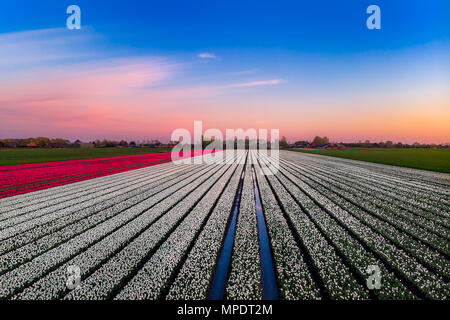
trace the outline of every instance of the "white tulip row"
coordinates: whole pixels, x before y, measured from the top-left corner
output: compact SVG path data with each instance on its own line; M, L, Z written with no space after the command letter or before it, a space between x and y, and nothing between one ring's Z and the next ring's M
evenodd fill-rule
M437 270L443 275L449 277L450 275L450 265L445 257L437 251L433 250L427 245L415 239L424 236L422 232L413 227L405 227L402 232L393 227L399 222L388 214L390 212L384 212L372 206L366 201L361 201L364 197L355 196L344 190L338 190L325 183L326 177L319 178L306 172L302 172L302 178L294 171L289 171L295 176L301 179L345 210L350 213L363 223L382 235L412 255L424 264ZM442 244L445 246L448 242ZM362 206L365 210L360 209Z
M238 188L240 179L243 169L243 165L239 165L228 185L199 236L192 250L189 254L179 273L171 287L166 299L188 299L197 300L206 299L218 259L223 242L227 224L232 210L234 201Z
M300 195L299 191L288 187L282 176L280 171L276 176L267 176L272 187L283 206L283 209L292 222L298 236L309 256L316 271L319 275L325 291L324 294L332 299L369 299L369 292L361 285L356 280L344 262L337 254L336 250L330 244L330 240L325 238L323 234L308 214L309 211L318 209L316 205L310 202L302 203L303 207L300 207L291 193L293 191ZM267 163L266 159L260 157L260 161L264 164Z
M268 231L274 258L274 263L280 288L281 298L285 299L294 300L300 299L305 300L311 300L320 299L320 293L309 272L305 260L299 247L298 247L280 208L264 175L262 174L260 165L255 162L255 170Z
M72 207L56 211L48 210L41 219L37 219L16 225L1 231L0 239L0 252L4 253L2 249L9 249L3 245L4 240L12 241L17 244L22 242L17 241L25 236L28 239L30 235L35 236L30 240L35 240L43 235L39 230L47 230L56 224L57 226L63 221L69 221L77 214L91 214L110 207L110 206L116 204L119 197L123 202L130 196L141 195L143 191L150 190L163 182L168 179L164 175L158 178L153 178L149 175L141 181L138 181L130 186L126 187L122 191L118 190L102 197L99 197L102 201L95 198L80 205L73 205ZM176 178L174 175L171 179ZM13 249L13 246L8 248Z
M71 211L69 215L64 215L61 217L35 227L27 231L10 237L0 242L0 255L31 242L36 241L44 236L49 235L66 227L70 230L72 224L101 211L108 209L113 212L120 212L124 207L127 208L147 198L153 193L149 191L158 192L169 186L171 181L176 181L182 179L181 175L189 175L195 173L195 171L189 170L184 170L176 175L171 173L167 176L162 175L156 179L151 178L147 180L148 184L142 183L136 188L118 195L114 194L112 198L99 203L95 203L89 207L76 211Z
M204 179L205 171L201 171L191 178L193 180L180 182L181 187L176 185L166 189L162 192L138 204L127 209L119 214L95 227L73 238L59 246L46 252L27 263L1 276L5 281L6 285L0 286L0 298L11 294L43 277L50 271L76 256L82 252L86 252L87 248L92 249L97 255L101 255L105 252L91 247L96 244L100 246L97 242L107 239L110 239L116 230L133 231L133 227L120 228L130 222L138 227L142 226L142 219L146 219L152 222L165 212L162 207L168 209L175 204L174 202L184 195L180 190L191 190L196 185L192 182L196 179ZM43 295L52 290L53 285L57 286L59 282L57 278L53 283L46 282L49 286L44 286L42 291L31 289L31 294ZM63 288L65 285L65 279L58 279L64 283ZM208 172L215 168L207 168ZM68 265L77 265L77 263L71 263ZM169 201L161 201L165 199L169 199ZM129 238L121 240L127 241ZM82 268L82 272L86 271Z
M52 217L57 216L57 212L62 212L69 213L73 210L85 209L94 200L98 203L114 197L129 190L140 183L145 183L148 179L157 180L153 173L148 173L138 176L132 176L124 181L117 181L111 184L103 184L85 195L84 185L80 185L78 190L79 192L67 201L63 201L51 206L45 206L39 209L35 208L28 212L22 212L28 210L26 207L18 210L13 210L9 213L13 216L8 219L0 221L0 229L5 230L9 227L19 227L19 225L26 225L26 228L30 228L39 223L52 219ZM168 173L162 173L162 175L166 175Z
M79 289L70 292L65 298L68 299L103 299L107 297L114 297L116 291L120 289L122 284L128 281L151 256L155 251L186 216L208 189L213 186L220 177L227 169L229 165L213 166L212 170L190 185L190 190L176 193L166 201L160 203L160 205L155 207L150 210L150 216L158 215L158 219L152 219L152 221L141 223L133 227L128 226L119 230L119 234L109 239L104 239L111 244L105 243L108 247L113 243L115 248L117 242L121 242L123 248L110 258L94 272L82 281ZM137 237L130 238L129 233L134 228L138 228L140 232ZM83 265L78 264L83 271ZM97 255L101 255L96 248Z
M450 181L446 184L440 184L439 187L434 187L432 180L438 174L443 177L447 175L445 174L424 171L423 175L429 175L429 181L425 183L419 179L417 179L415 174L396 176L396 173L406 168L392 166L388 173L383 173L383 170L388 166L379 164L370 164L370 168L361 167L356 160L350 164L346 163L342 164L338 158L333 158L321 156L316 157L302 161L297 161L304 158L304 156L288 155L285 160L305 163L313 166L325 168L331 172L334 172L343 177L354 179L359 182L363 182L370 186L374 185L380 189L389 191L392 186L399 190L400 194L408 197L412 194L418 196L414 199L420 204L424 203L434 206L449 205L449 198L450 194L446 187ZM419 196L424 194L427 196L422 199ZM371 184L365 183L371 181Z
M404 249L426 265L438 270L443 275L449 277L450 273L450 265L445 257L441 254L415 238L424 239L428 233L424 230L420 228L402 223L401 219L392 217L389 213L396 209L392 208L389 211L380 209L372 205L365 199L365 195L353 195L346 190L339 187L333 188L336 182L323 183L328 180L325 176L319 177L308 172L302 171L301 174L302 179L318 191L355 216L363 223L367 225ZM449 243L431 233L430 238L438 238L440 244L434 248L445 251ZM300 172L291 171L296 176L300 178ZM424 242L433 244L433 240L425 239ZM403 232L399 232L394 226L399 227ZM361 206L365 210L360 210Z
M180 168L180 166L168 166L165 164L161 166L153 166L119 173L72 183L36 191L2 199L2 205L0 208L0 221L8 217L25 213L67 201L81 196L98 188L99 185L104 186L111 184L130 181L133 178L138 178L148 174L156 175L173 171Z
M282 172L300 189L323 208L341 224L346 226L360 241L384 258L385 262L400 273L414 285L419 290L428 297L435 299L444 299L450 295L449 289L442 277L434 274L424 267L414 258L409 255L403 250L388 241L382 236L369 228L347 212L299 179L287 172Z
M398 200L406 204L410 204L412 200L416 206L425 210L435 210L437 214L441 214L442 210L449 207L448 201L449 197L433 190L429 191L420 188L416 188L409 180L413 180L412 176L402 180L396 179L394 182L385 176L375 175L373 170L361 170L355 166L350 166L338 167L333 163L323 161L319 162L315 161L297 161L291 156L289 160L294 160L294 162L309 166L313 170L326 170L326 174L332 174L345 181L359 185L365 189L375 189L378 194L382 194L393 200ZM393 186L396 192L392 192Z
M436 208L422 209L415 206L412 199L409 203L406 199L400 200L393 199L390 194L395 194L395 189L391 187L390 193L383 193L383 191L373 186L368 182L363 184L355 178L351 180L341 176L326 169L308 165L303 163L285 162L288 166L301 170L315 176L320 177L320 180L326 180L342 189L346 189L359 196L363 196L364 199L381 209L389 208L394 208L401 212L400 218L414 224L421 225L425 228L429 228L432 232L436 233L436 228L442 228L437 230L444 230L450 226L450 220L445 216L447 212L441 211L438 212ZM434 209L434 213L430 212Z
M177 167L171 163L165 163L156 166L152 166L105 176L96 178L73 183L35 191L2 199L2 205L0 208L0 216L3 216L3 213L22 208L28 208L37 204L45 206L48 203L58 203L64 197L79 193L81 185L85 191L93 187L95 188L98 184L103 184L128 178L132 176L139 176L150 172L154 174L172 170Z
M238 214L235 237L228 282L226 288L226 293L227 299L236 300L253 300L262 298L260 261L257 222L254 193L251 164L250 163L250 157L247 157L240 206Z
M120 300L155 299L162 298L161 294L168 288L170 279L179 265L181 265L183 256L185 255L189 247L194 241L206 221L216 202L219 198L229 181L238 165L231 165L226 167L226 171L223 176L204 194L200 201L191 211L181 223L138 272L119 293L115 298Z
M197 172L193 169L192 171L180 172L176 179L166 179L169 177L162 177L163 181L159 177L158 182L151 183L152 179L148 179L148 185L138 188L119 196L104 202L100 205L95 205L86 209L71 213L69 217L63 217L41 226L19 236L10 238L0 243L1 247L9 240L15 240L16 247L18 240L27 241L27 243L14 250L14 246L9 246L12 250L7 253L0 256L0 273L20 263L23 263L44 252L109 219L126 209L135 205L149 198L179 182L185 182L184 180Z
M425 191L432 191L444 195L450 195L450 193L447 187L450 182L449 174L400 167L354 160L316 155L311 156L306 154L301 155L285 154L286 159L294 157L298 159L303 158L308 162L325 163L325 165L343 168L348 172L352 171L361 173L363 175L374 175L395 183L408 186L415 189Z
M347 178L344 173L334 171L333 169L302 163L301 164L297 163L296 166L300 166L308 169L316 174L323 174L340 182L366 193L370 196L397 206L411 213L415 216L422 217L433 221L437 220L441 223L448 225L448 217L446 211L448 207L445 208L445 210L436 205L443 196L434 195L426 198L423 193L418 193L408 192L403 196L399 196L399 191L394 186L390 186L388 190L382 188L372 181L364 180L364 177L356 178ZM431 202L432 203L425 203L424 200Z
M126 210L123 214L133 213L137 211L140 212L137 218L131 220L126 224L122 225L113 232L109 234L100 241L75 257L64 266L64 265L39 281L34 285L24 291L21 297L32 298L36 297L45 298L55 298L58 296L47 296L50 294L56 294L52 290L57 287L57 294L62 295L66 290L64 279L65 270L68 265L75 265L80 266L83 277L87 276L113 255L124 247L132 238L137 236L153 223L185 196L188 192L192 191L193 186L197 179L202 182L205 174L211 174L204 169L191 178L165 190L160 194L143 203ZM43 287L50 290L36 290Z

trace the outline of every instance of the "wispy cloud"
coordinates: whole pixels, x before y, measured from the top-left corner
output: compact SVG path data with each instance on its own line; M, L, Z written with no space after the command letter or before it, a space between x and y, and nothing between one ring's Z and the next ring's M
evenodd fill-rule
M214 59L219 57L212 53L203 52L205 53L199 53L197 56L197 57L205 59Z
M66 63L72 61L79 61L98 57L99 52L95 53L89 46L99 41L99 36L93 32L88 28L84 28L82 31L74 33L62 28L56 28L54 29L43 29L10 33L0 34L0 67L4 73L11 70L15 73L19 70L26 70L45 65Z
M233 84L228 87L252 87L256 86L275 85L280 84L286 82L286 80L279 78L277 79L266 80L260 81L256 81L243 83Z

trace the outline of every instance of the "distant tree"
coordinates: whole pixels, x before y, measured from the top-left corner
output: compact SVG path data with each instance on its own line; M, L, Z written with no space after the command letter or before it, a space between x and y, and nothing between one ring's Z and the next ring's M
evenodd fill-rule
M323 138L319 136L316 136L313 140L312 145L314 146L318 146L323 145L329 143L329 139L327 137L323 137Z
M289 145L288 144L287 140L285 136L282 136L282 137L279 143L279 147L282 149L287 149Z
M321 137L317 136L315 136L312 142L312 146L314 146L314 147L322 144L321 142L321 140L322 142Z
M363 147L367 147L366 148L371 146L371 144L370 140L365 140L363 144L362 145Z
M128 145L127 141L123 140L121 140L118 145L122 147L127 147Z
M0 140L2 145L2 147L6 148L11 147L13 147L13 145L12 145L10 140L8 139L3 139L5 140Z
M109 140L105 140L105 146L108 147L116 147L118 146L118 142L117 141Z
M119 143L116 141L104 139L102 141L96 140L95 145L95 147L99 147L103 148L108 147L117 147Z
M307 141L296 141L294 144L297 146L304 147L308 146L309 144L309 142Z
M135 141L131 141L129 144L130 147L136 147L136 142Z
M391 141L386 141L385 146L389 148L393 147L394 143Z
M50 139L46 137L40 137L36 138L34 142L35 142L37 146L42 148L51 146L50 145Z
M161 144L161 142L157 139L152 140L154 139L150 140L150 143L155 145L156 146L162 145Z
M56 139L51 139L49 143L50 147L55 148L60 148L64 147L70 143L70 141L66 139L60 138L54 138Z

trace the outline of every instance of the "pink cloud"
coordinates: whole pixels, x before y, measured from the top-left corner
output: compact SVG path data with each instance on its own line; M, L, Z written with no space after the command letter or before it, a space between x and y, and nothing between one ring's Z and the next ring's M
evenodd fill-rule
M62 69L58 68L44 68L36 70L22 78L11 81L0 88L0 103L7 103L21 101L32 101L76 99L120 95L144 87L150 87L170 77L173 71L174 67L161 60L153 59L130 59L120 59L103 62L76 64Z
M214 90L202 87L188 88L162 89L158 87L171 79L178 69L178 65L169 62L164 59L144 58L127 58L74 64L63 68L49 67L36 69L0 87L0 137L46 136L79 137L86 139L109 137L143 137L167 135L173 114L183 106L189 105L188 101L206 98L214 94Z

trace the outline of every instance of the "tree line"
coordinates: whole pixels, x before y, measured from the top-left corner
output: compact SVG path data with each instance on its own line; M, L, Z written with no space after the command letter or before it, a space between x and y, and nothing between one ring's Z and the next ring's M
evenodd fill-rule
M347 148L448 148L450 144L427 144L416 142L412 144L405 143L399 142L394 142L390 140L377 142L372 142L369 140L347 143L349 142L335 142L331 143L328 137L323 137L317 136L311 141L297 141L292 144L289 144L284 136L280 141L280 146L283 145L283 147L312 148L322 147L328 145L335 146L341 146Z
M315 136L311 141L304 140L300 140L290 144L284 136L279 140L279 145L280 149L299 148L338 147L347 148L448 148L450 144L422 144L417 142L410 144L390 141L372 142L368 140L348 143L342 142L331 142L328 137ZM36 137L38 138L14 139L0 139L0 148L65 148L72 147L83 144L79 139L72 143L68 139L58 138ZM98 139L87 144L97 148L120 147L170 147L179 143L176 141L171 141L167 144L163 144L158 140L129 141L123 140L118 141L105 139L101 140ZM249 139L242 140L235 139L232 143L236 149L240 145L244 145L246 149L249 148ZM205 148L213 141L203 139L201 147ZM216 145L222 145L225 150L227 141L216 141ZM260 140L255 143L259 147ZM267 143L269 147L270 149L270 143Z
M156 147L165 146L158 140L145 140L140 142L121 140L120 141L104 139L102 140L97 139L88 143L84 143L78 140L72 143L67 139L57 138L38 137L36 138L14 139L0 139L0 148L63 148L76 147L83 144L98 148L117 147L131 147L144 146L148 147L151 146Z
M70 144L69 140L61 138L56 138L52 139L45 137L36 137L38 138L14 139L0 139L0 148L23 148L27 147L48 148L61 148L66 146Z

